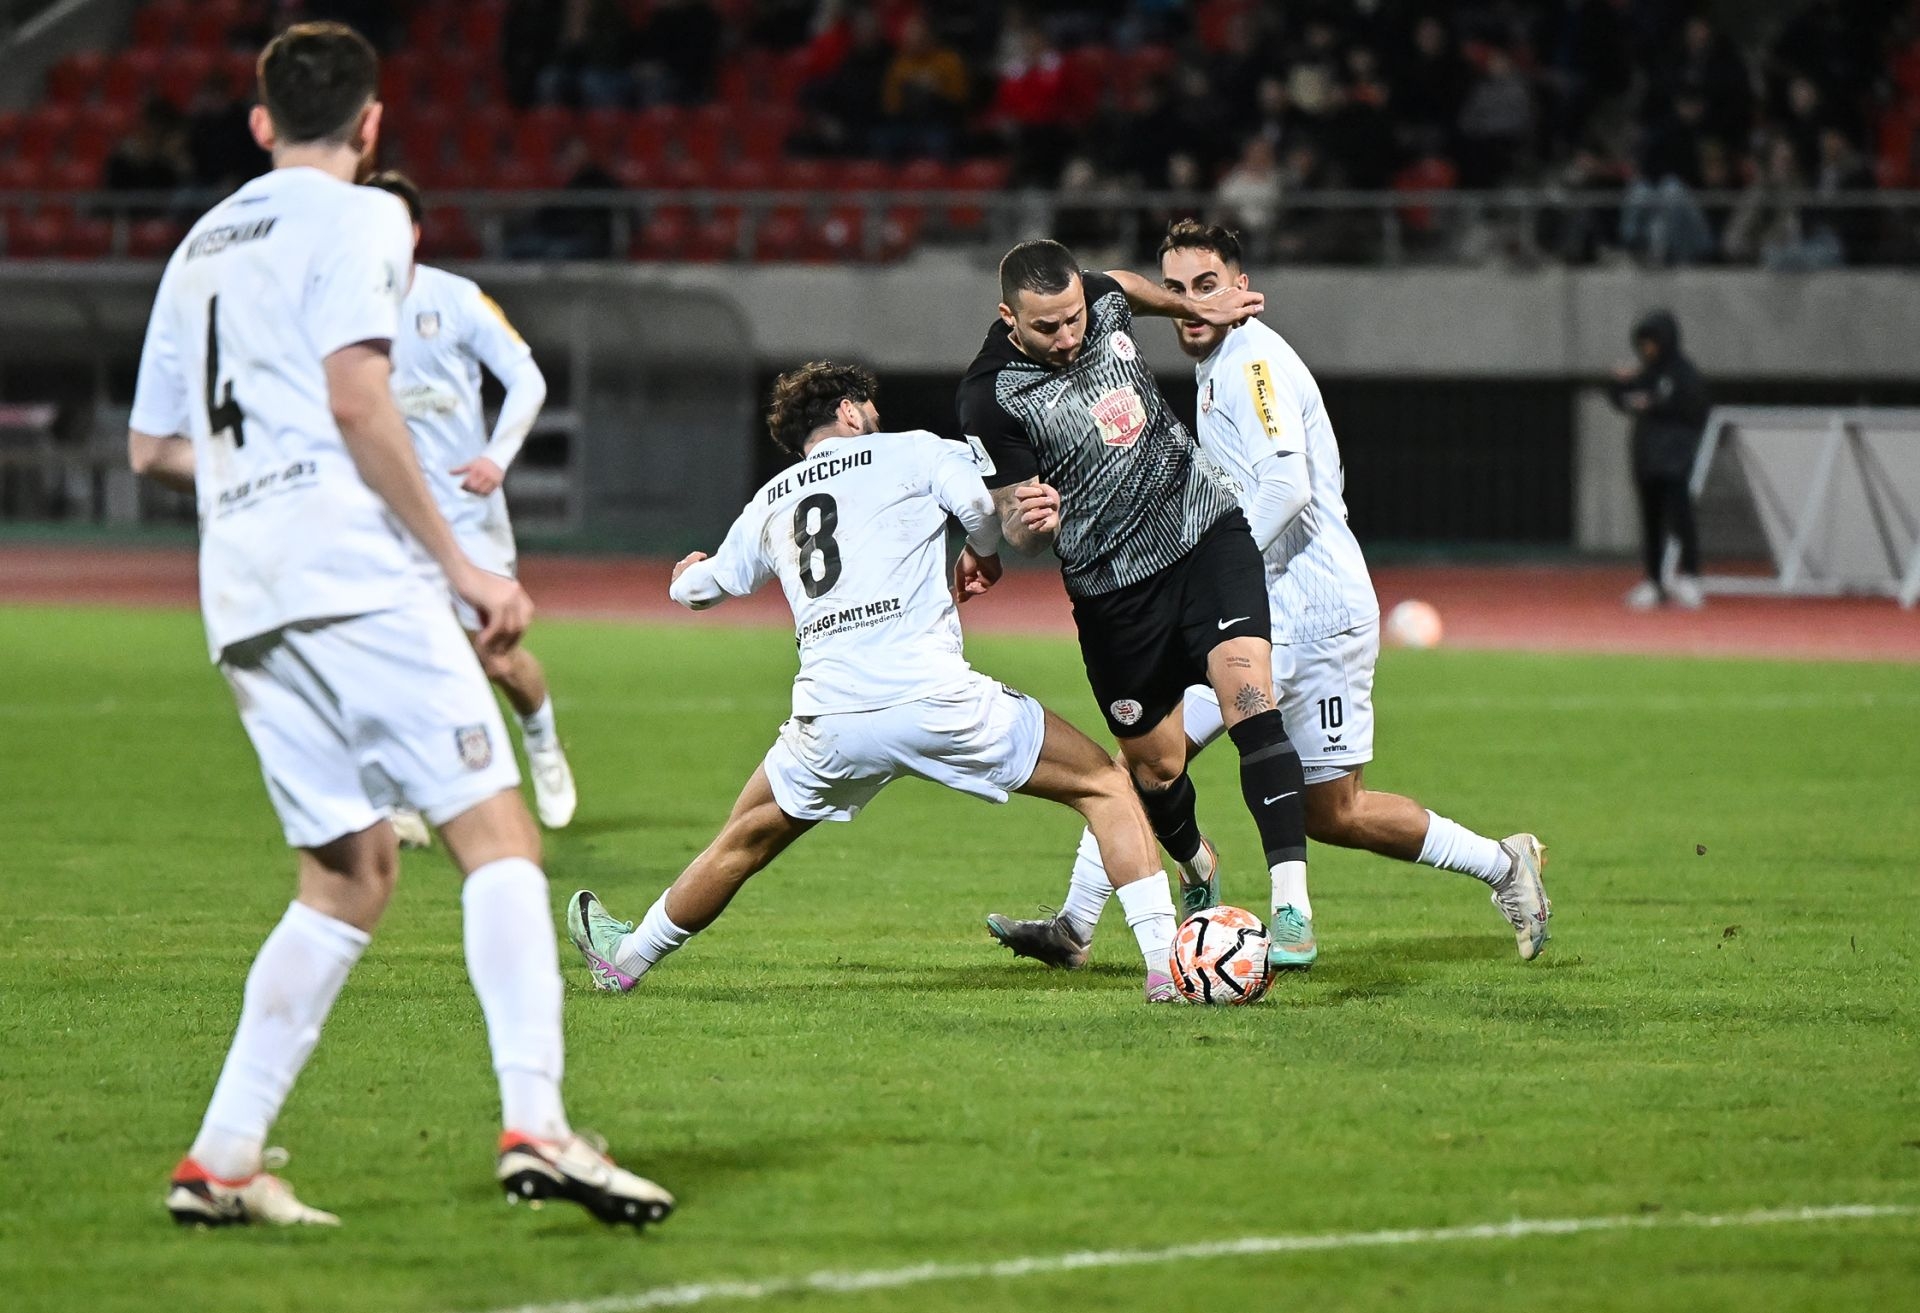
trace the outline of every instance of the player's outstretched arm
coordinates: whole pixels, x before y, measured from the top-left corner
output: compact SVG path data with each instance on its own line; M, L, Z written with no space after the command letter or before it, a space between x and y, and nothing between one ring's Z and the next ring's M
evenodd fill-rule
M391 394L389 360L384 344L364 342L337 350L324 359L331 409L345 445L362 478L443 569L453 590L486 618L479 642L487 650L505 651L515 643L531 621L534 606L516 581L480 570L466 557L427 488L408 430Z
M177 435L154 435L130 428L128 436L129 464L135 474L181 491L192 492L195 486L195 457L190 439Z
M1000 516L1000 526L1004 540L1024 555L1036 555L1051 547L1060 524L1060 499L1057 491L1039 480L1037 476L1022 482L993 490L994 505Z
M489 496L502 485L506 472L521 449L548 396L547 383L528 348L490 299L483 296L482 330L474 335L473 350L506 390L492 434L480 456L448 471L463 478L462 490L477 496Z
M765 523L757 506L749 506L736 520L714 556L697 550L678 561L673 570L669 594L675 602L694 610L704 610L730 597L750 596L772 577L773 568L765 548Z
M1263 312L1265 306L1263 294L1228 286L1202 299L1174 292L1129 270L1111 270L1107 274L1118 283L1134 313L1180 319L1198 320L1213 325L1235 326Z

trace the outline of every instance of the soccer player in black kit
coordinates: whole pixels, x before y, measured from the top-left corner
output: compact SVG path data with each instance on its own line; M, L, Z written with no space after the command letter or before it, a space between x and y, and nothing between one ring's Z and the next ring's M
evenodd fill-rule
M1241 759L1241 784L1277 888L1304 878L1306 860L1303 767L1288 738L1272 685L1268 594L1262 558L1235 497L1166 403L1130 332L1134 312L1233 325L1261 311L1262 297L1236 288L1202 300L1176 294L1130 272L1084 273L1067 247L1044 239L1018 245L1002 260L999 315L958 391L959 418L1000 511L1005 539L1027 555L1052 547L1060 560L1091 686L1160 841L1178 868L1183 906L1190 913L1218 903L1217 856L1201 837L1180 706L1189 684L1211 684ZM1077 925L1070 907L1052 919L1028 921L989 917L993 935L1020 955L1071 968L1083 963L1092 927ZM1303 944L1276 936L1271 961L1282 968L1310 966L1316 951L1309 932Z

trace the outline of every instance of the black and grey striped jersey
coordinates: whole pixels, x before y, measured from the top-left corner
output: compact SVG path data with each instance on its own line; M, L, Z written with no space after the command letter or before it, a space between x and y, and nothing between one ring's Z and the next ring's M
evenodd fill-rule
M1005 323L996 321L958 391L961 429L983 449L992 467L983 471L989 488L1007 487L1037 476L1059 492L1063 508L1055 547L1070 596L1108 593L1156 574L1183 557L1214 524L1236 508L1236 499L1167 404L1131 336L1132 310L1116 280L1089 271L1082 276L1087 302L1086 337L1077 360L1060 370L1027 358L1012 341Z

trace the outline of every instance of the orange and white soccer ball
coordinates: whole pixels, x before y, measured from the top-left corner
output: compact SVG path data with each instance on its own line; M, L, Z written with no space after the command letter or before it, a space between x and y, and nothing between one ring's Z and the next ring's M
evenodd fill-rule
M1415 599L1399 602L1388 614L1384 628L1384 638L1391 646L1420 649L1429 649L1438 646L1443 637L1444 627L1439 613L1431 604Z
M1171 956L1171 970L1176 988L1187 1001L1195 1004L1242 1005L1258 1001L1267 991L1272 979L1268 956L1270 941L1266 928L1255 915L1238 907L1218 906L1192 915L1178 929Z

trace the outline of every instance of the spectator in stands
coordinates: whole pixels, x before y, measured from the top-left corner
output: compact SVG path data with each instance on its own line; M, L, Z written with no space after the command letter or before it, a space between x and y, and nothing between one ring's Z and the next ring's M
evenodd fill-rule
M881 153L897 159L917 155L944 157L950 156L968 99L968 82L965 65L957 51L938 42L924 16L916 13L904 23L900 43L887 69L883 83L882 106L886 118L880 129Z
M1216 193L1221 208L1218 222L1239 231L1247 253L1253 260L1264 260L1268 256L1282 195L1282 177L1273 145L1264 136L1254 135L1246 141L1239 158L1222 178Z
M1610 0L1558 0L1540 23L1539 41L1545 82L1552 91L1552 139L1559 144L1582 140L1597 108L1628 91L1632 78L1632 67L1626 43L1626 31L1617 5Z
M220 84L209 82L199 89L191 102L186 127L186 144L191 166L191 183L195 188L226 192L265 171L268 160L253 141L248 126L248 105L228 94Z
M1789 271L1805 271L1835 267L1843 261L1839 238L1828 226L1808 222L1797 196L1806 185L1792 140L1782 136L1771 139L1763 151L1763 165L1752 184L1744 191L1726 231L1725 246L1729 257L1745 262L1756 260L1766 268Z
M1030 185L1046 185L1059 175L1071 141L1066 126L1071 113L1063 59L1045 30L1019 14L1009 18L1003 38L1004 50L996 93L991 113L1013 154L1013 181Z
M1751 131L1753 114L1753 86L1749 69L1734 44L1703 13L1690 17L1684 27L1680 53L1659 78L1668 93L1675 96L1689 92L1699 97L1705 106L1702 130L1725 143L1743 142Z
M1249 126L1252 133L1264 137L1274 148L1277 156L1289 145L1292 137L1297 133L1299 116L1295 113L1289 99L1286 82L1279 76L1270 74L1260 79L1255 89L1255 111Z
M1101 203L1115 199L1117 194L1088 155L1078 154L1069 159L1058 182L1054 217L1049 229L1056 239L1082 253L1104 252L1114 247L1117 235L1112 209Z
M1464 187L1492 187L1511 180L1528 158L1535 127L1535 111L1532 91L1509 51L1497 48L1489 49L1483 74L1470 88L1459 114L1460 168Z
M1699 546L1688 482L1710 406L1707 388L1698 370L1681 352L1678 322L1670 312L1656 309L1634 326L1631 339L1636 360L1616 367L1610 397L1615 406L1632 417L1633 472L1638 487L1642 518L1644 579L1627 594L1626 603L1634 609L1651 609L1670 599L1691 610L1701 605ZM1669 586L1662 572L1669 536L1679 542L1678 569Z
M635 76L641 99L646 103L698 104L712 99L725 31L723 21L708 0L655 0L648 17L635 42L639 60Z
M582 106L588 108L618 108L633 102L635 86L631 66L636 46L635 32L618 0L563 0L557 43L552 59L536 75L536 96L542 102Z
M1377 55L1371 47L1355 46L1346 53L1347 79L1338 96L1338 106L1329 117L1325 134L1330 153L1337 162L1335 186L1372 190L1388 187L1398 165L1399 152L1390 112L1392 95L1381 71Z
M1820 165L1814 181L1814 190L1826 199L1840 193L1857 193L1875 188L1875 177L1872 169L1844 133L1837 127L1830 126L1822 132L1820 140ZM1820 207L1810 212L1809 222L1832 233L1843 262L1857 261L1871 249L1878 213L1853 205Z
M550 206L536 212L522 230L508 237L507 250L512 258L581 260L609 258L613 253L613 214L602 206ZM618 190L620 184L581 141L573 139L564 146L557 171L568 179L564 187L570 191L593 192Z
M120 192L174 192L187 185L193 173L187 149L184 126L179 112L158 99L148 102L131 132L114 147L105 164L103 183L106 190ZM134 218L156 217L166 212L168 205L130 206L125 213Z
M1138 227L1139 245L1135 255L1142 259L1151 259L1170 224L1181 219L1201 219L1205 209L1199 198L1206 190L1206 182L1200 164L1194 155L1183 150L1175 150L1163 161L1158 170L1161 181L1158 189L1172 194L1177 198L1170 203L1152 205L1142 211Z
M1820 135L1835 122L1826 99L1818 85L1808 76L1796 76L1787 84L1786 111L1781 129L1794 149L1797 167L1803 176L1810 176L1820 167Z
M1707 219L1692 193L1703 184L1701 130L1706 106L1697 91L1683 90L1670 110L1647 129L1635 176L1628 183L1620 230L1621 245L1657 265L1698 263L1713 256L1716 247Z
M801 92L801 105L807 116L794 141L799 153L823 156L865 156L873 153L873 128L881 116L881 99L892 52L885 42L879 19L870 8L862 6L836 16L818 31L808 51L817 73Z
M501 51L503 76L508 97L516 106L525 107L537 102L543 72L558 61L564 17L563 8L549 0L508 0L502 26Z
M782 51L793 50L805 45L811 36L816 6L815 0L753 0L748 21L748 43L755 47Z
M1471 82L1470 69L1458 53L1448 29L1439 17L1427 14L1415 24L1411 49L1403 56L1393 76L1395 117L1423 139L1422 146L1431 148L1451 139Z

